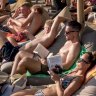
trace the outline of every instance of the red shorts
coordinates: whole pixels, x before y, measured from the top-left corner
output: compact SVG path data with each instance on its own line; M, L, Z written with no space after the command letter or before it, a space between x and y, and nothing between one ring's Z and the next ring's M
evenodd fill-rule
M27 40L27 37L24 33L16 34L7 33L7 37L10 37L14 39L18 42L23 42Z

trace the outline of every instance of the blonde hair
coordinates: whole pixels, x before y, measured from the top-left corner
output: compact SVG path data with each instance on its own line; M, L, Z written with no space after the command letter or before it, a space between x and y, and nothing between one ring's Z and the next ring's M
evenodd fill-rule
M53 20L51 19L47 19L49 20L46 20L45 24L51 27L53 23Z

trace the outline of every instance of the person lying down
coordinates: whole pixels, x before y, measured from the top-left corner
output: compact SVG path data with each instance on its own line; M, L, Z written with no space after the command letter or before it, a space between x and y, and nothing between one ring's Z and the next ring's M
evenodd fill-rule
M50 74L51 78L51 79L56 83L46 88L38 90L34 90L30 89L23 90L19 92L13 94L10 96L72 96L79 88L83 83L85 78L86 72L91 69L91 68L95 66L96 62L96 51L92 52L87 52L80 57L82 58L79 58L77 65L77 66L72 72L67 75L61 76L61 77L52 70L48 72Z

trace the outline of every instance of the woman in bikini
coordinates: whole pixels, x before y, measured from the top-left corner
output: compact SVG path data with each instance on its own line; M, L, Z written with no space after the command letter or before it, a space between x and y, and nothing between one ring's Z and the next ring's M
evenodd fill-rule
M12 95L13 96L28 96L26 95L31 96L72 96L79 88L83 83L85 79L86 72L90 70L91 68L95 66L96 62L96 51L92 52L87 52L81 56L82 57L78 60L76 68L73 70L74 71L70 73L61 77L53 72L53 70L49 71L50 76L51 74L51 79L56 83L52 85L51 86L44 89L41 89L37 91L37 90L28 89L23 91L18 92Z

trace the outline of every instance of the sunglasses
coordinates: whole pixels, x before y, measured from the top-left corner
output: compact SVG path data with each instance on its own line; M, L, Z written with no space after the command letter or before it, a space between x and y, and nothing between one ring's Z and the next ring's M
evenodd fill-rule
M77 62L77 63L81 63L82 62L86 64L88 64L90 63L82 58L80 58Z
M67 35L71 33L76 32L77 31L68 31L70 32L65 32L65 35Z

